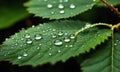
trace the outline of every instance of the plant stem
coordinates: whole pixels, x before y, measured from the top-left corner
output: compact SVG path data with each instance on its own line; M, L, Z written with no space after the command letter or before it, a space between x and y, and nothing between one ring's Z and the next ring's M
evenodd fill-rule
M120 17L120 13L117 8L116 8L111 4L109 3L105 0L100 0L113 11L119 16L117 17Z

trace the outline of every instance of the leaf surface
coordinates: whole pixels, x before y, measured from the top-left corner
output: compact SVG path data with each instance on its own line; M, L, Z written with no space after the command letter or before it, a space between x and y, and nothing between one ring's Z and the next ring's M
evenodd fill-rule
M36 14L34 15L39 16L44 18L57 19L66 18L74 16L82 13L92 8L98 1L99 0L93 1L95 0L90 0L86 1L82 0L30 0L29 2L25 4L28 8L28 11L31 13Z
M12 62L13 64L26 65L33 65L31 66L41 65L49 62L53 64L59 61L65 61L71 57L77 56L78 55L82 53L89 52L89 50L102 42L110 36L111 36L111 30L109 29L100 29L96 27L91 28L79 33L79 34L75 36L74 34L79 30L83 30L84 27L86 27L88 26L88 22L86 26L86 22L74 21L61 21L59 22L53 22L45 24L30 28L27 30L22 31L19 33L17 33L10 38L11 39L6 40L0 48L0 61L4 61L3 60Z
M90 58L83 62L82 65L83 67L82 68L83 72L120 72L120 34L116 33L114 37L115 37L114 40L114 47L112 47L112 40L106 41L108 42L99 47L100 49L95 52L91 57L90 55Z

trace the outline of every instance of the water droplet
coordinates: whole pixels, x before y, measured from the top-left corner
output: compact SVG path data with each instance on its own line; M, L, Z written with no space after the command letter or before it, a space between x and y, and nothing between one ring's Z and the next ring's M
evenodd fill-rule
M39 40L42 39L42 36L38 34L36 35L35 36L35 40Z
M70 4L70 8L73 9L76 7L74 4Z
M68 0L64 0L64 2L68 2Z
M65 47L68 47L68 45L65 45Z
M54 6L52 4L48 4L47 6L48 8L52 8Z
M51 54L53 53L49 53L49 56L53 55Z
M85 28L87 28L91 27L91 24L87 23L86 22Z
M59 9L63 9L64 8L63 4L59 4L58 7Z
M37 47L37 49L40 49L40 47Z
M55 14L56 13L52 11L51 14Z
M60 14L64 14L65 13L64 10L60 10Z
M63 32L59 32L58 35L61 36L63 35Z
M61 53L61 50L58 50L58 53Z
M66 42L70 42L70 39L67 38L66 37L64 41Z
M51 30L54 31L56 31L56 29Z
M21 59L23 57L19 56L18 55L17 59Z
M25 37L26 38L30 38L30 34L26 34Z
M28 56L28 54L26 53L24 53L23 56Z
M73 45L69 45L69 47L73 47Z
M63 44L63 42L59 40L57 40L53 43L57 46L59 46Z
M46 1L48 0L43 0Z
M114 45L116 46L118 44L115 43Z
M56 38L58 36L54 35L53 34L52 38Z
M30 39L29 39L25 42L28 44L32 44L34 42Z
M64 0L59 0L60 3L64 2L62 1Z
M75 36L73 35L70 36L71 39L75 39Z

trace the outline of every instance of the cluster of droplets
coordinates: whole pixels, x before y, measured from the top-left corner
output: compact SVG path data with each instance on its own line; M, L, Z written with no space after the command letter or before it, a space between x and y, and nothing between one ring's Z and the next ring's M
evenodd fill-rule
M76 36L72 35L68 38L69 37L66 37L62 40L63 39L59 40L59 39L54 41L54 45L57 46L62 46L64 42L65 43L68 43L72 40L76 38L74 37ZM59 31L58 36L61 36L61 39L64 33L60 32Z
M19 60L23 58L23 57L27 57L29 55L27 53L23 53L23 55L20 55L16 58Z
M116 45L120 44L120 40L115 40L114 45L114 46L118 46Z
M59 11L60 14L64 14L65 12L64 8L67 7L65 8L75 9L76 7L76 5L74 4L70 4L69 6L65 6L65 3L69 2L69 0L59 0L59 5L58 3L57 9L58 7ZM55 7L57 6L55 6L51 3L49 3L48 5L47 3L47 8L52 9L54 7ZM58 12L52 11L49 13L54 14Z
M32 38L31 40L31 35L27 33L25 36L26 40L26 44L32 44L33 42ZM34 40L41 40L42 38L41 34L37 34L34 36Z

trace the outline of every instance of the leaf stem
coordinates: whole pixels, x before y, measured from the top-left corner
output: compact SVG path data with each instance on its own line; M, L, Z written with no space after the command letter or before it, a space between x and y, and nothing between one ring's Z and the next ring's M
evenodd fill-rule
M112 24L99 23L95 24L89 26L86 26L82 28L76 32L75 31L75 35L76 37L79 33L84 31L88 29L96 26L100 26L101 25L106 26L112 29L113 28Z
M120 17L120 13L117 8L116 8L111 4L109 3L105 0L100 0L113 11L119 16L117 17Z

